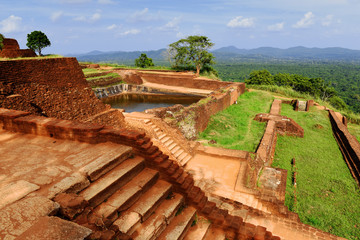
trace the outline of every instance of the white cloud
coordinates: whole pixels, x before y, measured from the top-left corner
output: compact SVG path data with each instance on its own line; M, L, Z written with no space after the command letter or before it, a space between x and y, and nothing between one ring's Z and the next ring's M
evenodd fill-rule
M159 30L164 31L177 31L179 30L179 26L178 26L180 22L181 18L179 17L174 17L174 18L165 24L164 26L160 27L159 26Z
M112 30L118 27L117 26L116 24L113 24L109 26L108 25L107 30Z
M282 23L277 23L273 25L268 26L268 30L271 31L279 31L283 30L284 26L284 22L280 22Z
M12 15L7 18L1 21L0 24L0 32L4 33L8 33L21 31L21 27L22 19L21 17L17 17L17 16Z
M322 20L322 25L325 26L330 26L332 24L334 17L333 15L328 15L323 19Z
M56 12L52 13L51 17L49 18L54 22L60 18L62 15L63 17L63 12L61 11Z
M92 16L88 17L83 16L79 16L73 19L76 21L79 21L92 23L97 21L101 18L101 14L99 13L94 13Z
M98 0L99 5L100 4L105 4L103 5L110 4L114 4L116 3L111 0Z
M100 13L96 13L94 14L90 17L90 21L96 21L100 19L101 18L101 14Z
M120 35L124 36L131 35L136 35L140 33L140 30L136 29L133 29L126 31L120 34Z
M160 18L159 14L152 14L150 13L148 8L144 8L143 10L134 12L135 13L131 14L127 20L129 22L134 23L143 22L147 22L156 20L160 19Z
M292 26L295 28L305 28L309 27L309 26L314 24L314 20L315 16L312 12L307 12L302 19L297 22L297 23Z
M228 22L227 26L233 28L239 27L244 28L246 28L253 27L255 23L255 18L243 18L242 16L238 16Z

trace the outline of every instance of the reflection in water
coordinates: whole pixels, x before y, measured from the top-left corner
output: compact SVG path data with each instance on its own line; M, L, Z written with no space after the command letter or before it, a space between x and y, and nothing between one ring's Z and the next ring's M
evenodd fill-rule
M181 104L185 106L188 106L200 100L202 97L192 96L166 95L158 95L136 94L123 94L115 96L104 99L102 99L104 103L109 104L114 108L121 109L125 109L126 112L141 112L147 109L172 106L176 104Z

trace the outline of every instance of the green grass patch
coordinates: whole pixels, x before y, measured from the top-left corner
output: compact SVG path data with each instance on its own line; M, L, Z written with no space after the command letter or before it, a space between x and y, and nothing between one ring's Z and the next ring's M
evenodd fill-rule
M83 69L82 70L85 75L87 74L98 73L103 72L108 70L95 69L93 68L85 68Z
M360 200L360 191L355 181L352 177L333 136L331 127L327 112L319 110L315 107L312 107L309 112L295 112L290 105L283 104L281 114L289 117L295 120L298 124L304 128L304 138L300 138L287 136L279 136L274 159L273 166L288 170L288 174L285 204L293 211L298 213L302 222L313 226L327 232L350 239L360 239L360 210L359 206ZM294 207L294 188L292 184L292 173L291 162L292 158L296 158L297 180L297 205Z
M348 126L347 126L350 133L357 138L357 139L360 143L360 125L356 124L348 123Z
M47 55L40 56L34 57L27 57L11 58L0 58L0 61L19 60L30 60L35 59L39 60L41 59L58 58L63 58L63 56L61 55L53 54L49 54Z
M233 105L211 117L207 129L199 134L199 140L215 140L216 144L208 144L210 145L232 149L243 150L253 152L255 151L263 135L267 123L261 123L253 120L256 114L269 112L273 97L269 93L261 91L254 91L252 92L246 92L238 98L238 103Z
M85 79L88 81L99 79L108 77L112 77L116 78L120 77L120 75L116 73L109 73L107 74L102 76L90 77Z

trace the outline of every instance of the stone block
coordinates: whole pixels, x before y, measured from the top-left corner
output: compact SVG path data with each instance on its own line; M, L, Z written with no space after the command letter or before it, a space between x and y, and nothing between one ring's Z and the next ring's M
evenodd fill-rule
M85 208L88 204L86 200L82 197L76 194L70 193L71 194L61 193L56 196L54 200L55 202L59 203L60 207L60 214L65 217L71 220L78 214L82 213Z
M88 180L86 176L80 173L73 173L73 174L63 179L59 182L52 186L48 191L48 198L52 199L53 198L59 193L65 192L68 193L76 193L82 190L90 185L90 181Z
M15 237L20 235L33 225L39 218L45 216L52 215L56 213L60 207L58 203L52 201L44 197L35 196L33 197L28 197L20 200L0 210L0 235L5 239Z
M6 206L7 205L12 203L24 197L30 193L35 191L41 188L37 185L28 182L23 180L19 180L19 181L12 183L0 188L0 197L1 195L0 202L0 209Z
M41 218L35 223L26 231L19 236L18 239L31 240L47 240L51 239L72 240L81 240L89 236L93 232L89 229L72 222L61 219L57 217L50 217L46 216Z

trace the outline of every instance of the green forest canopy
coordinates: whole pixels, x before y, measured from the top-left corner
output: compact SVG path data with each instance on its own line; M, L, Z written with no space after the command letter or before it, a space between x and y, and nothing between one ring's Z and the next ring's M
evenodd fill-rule
M355 112L360 112L360 63L336 62L314 62L310 61L306 62L294 61L275 61L265 62L259 61L249 62L245 62L233 63L223 62L219 63L214 66L218 72L221 79L225 81L239 82L243 82L249 77L251 72L255 70L260 70L267 69L273 76L279 73L288 74L295 74L310 78L322 78L329 86L334 88L338 94L345 102L349 107L349 108Z

